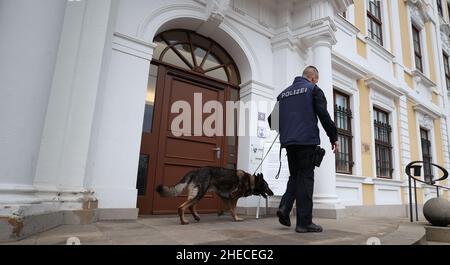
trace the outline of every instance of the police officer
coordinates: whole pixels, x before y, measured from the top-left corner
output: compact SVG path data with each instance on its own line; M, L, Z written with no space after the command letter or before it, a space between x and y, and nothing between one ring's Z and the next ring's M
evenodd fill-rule
M281 147L286 148L288 159L290 175L286 192L282 198L277 215L281 224L289 227L291 226L290 215L294 201L296 201L297 213L297 221L296 232L300 233L317 232L323 232L322 227L313 223L312 217L313 205L314 177L315 164L313 160L317 148L320 144L318 121L319 119L330 140L334 153L338 152L337 133L337 129L327 110L327 101L323 92L317 85L319 78L319 72L317 68L313 66L308 66L304 71L302 77L297 77L291 86L282 92L278 97L279 107L279 127Z

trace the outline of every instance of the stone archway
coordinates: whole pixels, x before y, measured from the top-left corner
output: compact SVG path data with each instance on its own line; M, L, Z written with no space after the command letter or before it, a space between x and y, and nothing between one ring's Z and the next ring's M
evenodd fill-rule
M201 102L204 107L207 102L215 101L222 106L222 110L226 105L225 101L239 101L239 94L240 74L234 61L224 49L216 42L192 31L175 29L160 33L154 40L156 46L151 64L141 146L138 180L138 204L141 214L163 214L176 213L177 207L185 200L186 194L182 194L175 198L161 198L155 191L155 187L161 184L168 186L173 186L187 173L191 170L206 166L226 167L232 169L237 169L237 149L238 143L236 122L230 124L228 113L216 109L211 115L205 113L199 117L203 119L214 115L216 122L227 121L222 125L215 125L228 131L232 125L235 131L234 136L229 135L225 136L221 133L212 136L200 131L190 124L187 130L184 123L182 131L188 135L178 136L179 132L171 126L177 115L172 114L174 104L182 100L188 104L193 111L198 107L194 104L199 100L196 96L201 95ZM221 202L213 194L208 194L198 205L199 212L216 212ZM191 121L198 118L197 113L191 113Z

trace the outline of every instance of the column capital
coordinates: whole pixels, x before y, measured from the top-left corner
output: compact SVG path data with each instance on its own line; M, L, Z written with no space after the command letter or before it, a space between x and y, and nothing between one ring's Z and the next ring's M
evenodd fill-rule
M333 5L337 13L341 13L345 12L350 5L354 4L354 1L352 0L333 0Z
M330 48L338 42L334 33L338 30L334 21L331 17L326 17L311 22L307 25L296 31L294 34L299 41L305 47L309 48L319 46L329 46Z

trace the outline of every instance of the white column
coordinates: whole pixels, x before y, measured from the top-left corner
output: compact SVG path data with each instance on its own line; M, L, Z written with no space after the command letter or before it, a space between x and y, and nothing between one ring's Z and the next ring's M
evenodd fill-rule
M75 209L86 197L85 181L88 155L91 138L98 91L103 81L103 74L107 60L106 47L110 43L112 35L111 30L114 16L112 0L97 0L95 1L72 1L67 4L63 29L57 62L43 134L36 174L35 185L39 190L39 195L44 200L54 201L56 197L60 201L64 201L63 207L68 207L70 201Z
M392 27L393 32L392 37L393 35L393 45L392 49L395 56L394 61L394 65L396 72L398 83L403 87L407 86L404 79L404 74L403 55L401 35L401 28L397 26ZM399 5L404 3L397 1L389 1L392 11L392 25L400 25L399 9Z
M325 130L320 126L320 131L321 145L327 152L321 167L316 170L315 179L314 208L319 209L337 209L344 208L339 205L339 200L336 191L336 177L335 156L331 149L331 144ZM320 73L320 79L318 85L323 91L328 102L328 111L333 118L334 109L333 100L332 64L331 54L331 50L333 42L331 38L327 36L323 36L315 39L312 45L312 57L313 65L317 67Z
M137 195L136 185L144 115L150 65L155 45L132 37L116 33L113 39L112 52L105 85L101 88L97 102L93 132L89 153L87 173L86 186L94 191L99 203L99 208L118 209L136 209Z
M17 0L1 0L0 5L0 135L0 204L22 204L38 202L32 195L34 191L33 184L44 122L52 80L63 21L66 1L54 0L39 1Z

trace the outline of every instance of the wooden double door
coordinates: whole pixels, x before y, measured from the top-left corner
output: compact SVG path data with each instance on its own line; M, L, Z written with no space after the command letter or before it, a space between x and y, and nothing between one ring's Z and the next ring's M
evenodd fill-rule
M225 102L229 96L232 88L228 85L190 72L160 64L158 68L152 130L143 133L141 148L140 175L146 175L146 186L138 197L138 207L141 214L176 214L179 205L186 200L186 193L174 198L161 198L155 190L158 185L172 186L179 182L184 175L191 170L207 166L230 166L229 159L235 157L236 148L230 151L228 138L223 136L206 136L203 132L203 121L212 115L224 115L215 121L226 120L226 111L203 114L202 108L206 102L215 101L225 106ZM216 212L221 202L215 194L207 194L199 204L198 209L200 213ZM172 124L175 119L179 118L181 113L172 113L172 108L175 106L175 112L180 111L176 106L186 106L186 103L190 106L191 125L185 124L173 128ZM182 128L185 135L190 131L191 135L202 135L200 136L185 136L178 137L178 127ZM197 96L198 103L201 97L201 104L194 105ZM181 101L185 102L181 105L173 104ZM199 113L202 119L198 121Z

